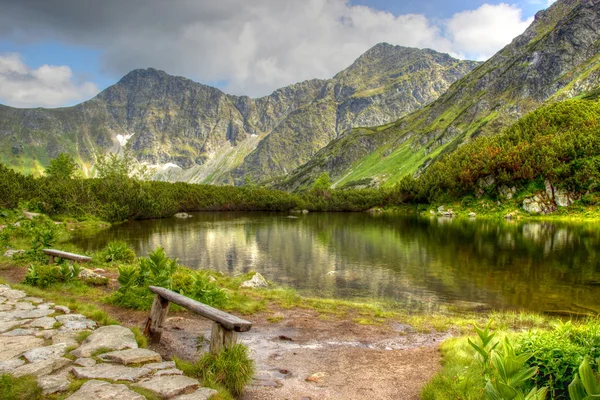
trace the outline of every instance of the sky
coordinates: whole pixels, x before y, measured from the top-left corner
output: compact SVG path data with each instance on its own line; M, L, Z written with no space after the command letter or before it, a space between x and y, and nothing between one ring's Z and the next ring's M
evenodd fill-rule
M54 107L69 106L91 98L133 69L151 67L218 87L227 93L257 97L267 95L277 88L311 78L330 78L348 66L365 51L379 42L422 48L430 48L463 59L486 60L526 29L536 12L551 5L552 0L517 0L513 2L470 0L245 0L0 0L0 103L15 107Z

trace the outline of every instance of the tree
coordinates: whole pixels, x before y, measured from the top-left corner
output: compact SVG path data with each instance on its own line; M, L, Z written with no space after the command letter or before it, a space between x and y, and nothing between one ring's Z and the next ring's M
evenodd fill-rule
M320 174L313 184L310 191L314 194L321 195L325 195L331 187L331 180L329 174L326 172L322 172L324 173Z
M51 160L48 166L45 171L46 176L52 179L61 180L65 180L72 179L79 168L79 165L75 161L71 155L65 153L61 153L55 158Z

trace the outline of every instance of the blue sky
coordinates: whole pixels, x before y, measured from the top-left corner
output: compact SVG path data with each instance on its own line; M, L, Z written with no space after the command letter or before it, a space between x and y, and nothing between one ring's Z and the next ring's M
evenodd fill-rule
M31 0L40 6L22 5L10 0L0 0L3 13L0 17L0 103L20 107L44 106L51 107L71 105L91 97L134 68L155 67L176 75L182 75L201 82L214 85L229 93L257 96L264 95L279 87L313 77L328 78L347 66L371 46L382 41L407 46L432 48L458 57L485 60L525 29L534 14L549 4L544 0L529 0L513 3L473 0L448 1L330 0L222 0L216 5L211 1L189 2L174 0L168 9L158 0L129 0L126 4L116 0L97 2L81 0L75 8L69 0Z

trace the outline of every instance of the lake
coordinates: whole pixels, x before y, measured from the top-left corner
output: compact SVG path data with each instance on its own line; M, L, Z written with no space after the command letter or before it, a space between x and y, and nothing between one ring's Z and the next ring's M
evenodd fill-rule
M297 289L306 295L350 299L381 299L401 302L414 309L431 310L446 306L473 309L526 309L534 311L579 312L600 311L600 231L597 224L571 224L551 222L512 222L362 213L312 213L295 215L293 219L284 213L215 212L211 213L193 213L193 218L134 221L116 225L99 233L79 233L73 243L87 250L99 250L112 240L125 240L141 257L161 245L170 257L191 268L210 269L233 275L255 270L274 282Z

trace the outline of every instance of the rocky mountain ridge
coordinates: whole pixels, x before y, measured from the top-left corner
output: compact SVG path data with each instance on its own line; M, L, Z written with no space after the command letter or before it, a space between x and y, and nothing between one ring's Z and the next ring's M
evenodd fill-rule
M367 52L348 68L329 80L310 80L278 89L270 95L256 99L225 94L221 90L153 69L134 70L94 98L73 107L53 109L17 109L0 105L0 161L26 173L40 173L49 160L62 152L71 153L82 166L85 174L92 177L94 161L99 154L130 149L137 160L153 167L157 179L203 183L243 184L247 179L261 181L287 172L307 161L319 150L354 126L374 126L393 121L434 100L456 80L476 66L475 62L457 60L438 52L380 44Z

